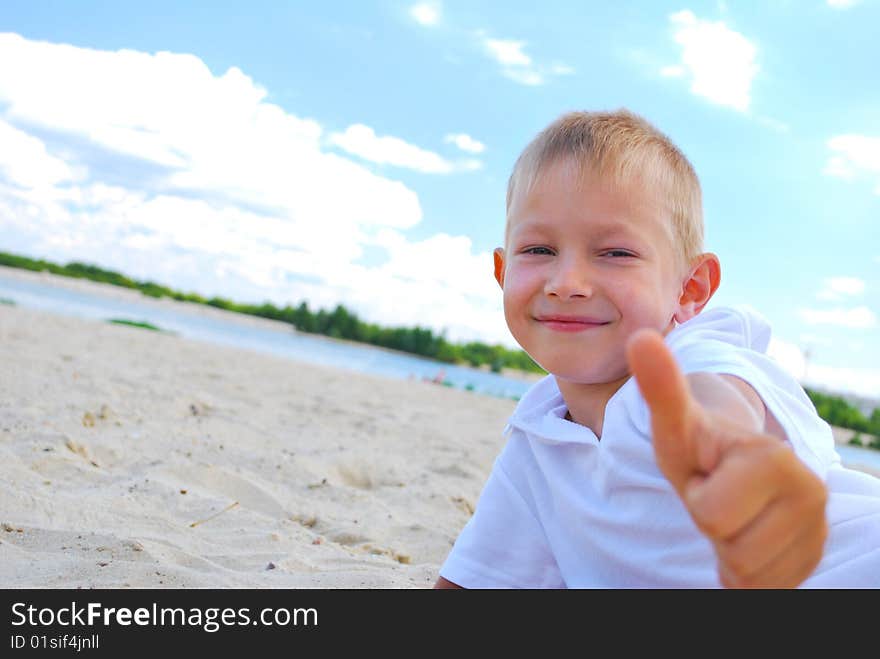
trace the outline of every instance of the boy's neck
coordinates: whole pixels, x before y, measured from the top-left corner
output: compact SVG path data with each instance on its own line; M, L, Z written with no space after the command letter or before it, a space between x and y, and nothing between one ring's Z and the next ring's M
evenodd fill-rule
M606 405L610 399L631 376L627 375L618 380L606 383L588 384L577 383L556 378L557 384L568 409L568 419L586 427L593 431L597 438L601 439L603 428Z

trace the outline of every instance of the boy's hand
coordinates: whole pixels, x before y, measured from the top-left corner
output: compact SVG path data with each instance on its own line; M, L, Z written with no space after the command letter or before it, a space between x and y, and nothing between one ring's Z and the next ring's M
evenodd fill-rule
M748 424L703 407L692 394L686 379L659 333L647 329L635 333L627 347L627 360L651 412L653 444L658 465L678 493L698 528L712 541L717 556L720 580L725 587L795 587L810 575L821 559L827 532L825 509L827 494L824 484L779 438L748 428Z

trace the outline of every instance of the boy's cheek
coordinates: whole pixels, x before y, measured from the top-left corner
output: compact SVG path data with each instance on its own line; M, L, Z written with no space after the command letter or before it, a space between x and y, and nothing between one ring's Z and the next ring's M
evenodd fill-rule
M529 295L520 282L514 279L505 280L505 286L503 296L503 302L504 308L506 313L521 311L527 306L529 299Z
M507 294L507 289L505 289L505 293L503 297L503 306L505 317L509 323L513 316L515 311L519 306L517 302L513 298L513 297Z
M511 293L518 296L530 291L539 285L540 276L535 272L527 269L515 267L508 267L505 272L504 281L504 286L505 294Z
M522 323L524 318L528 312L529 306L526 299L517 295L505 286L503 300L503 307L505 319L509 328L513 330Z

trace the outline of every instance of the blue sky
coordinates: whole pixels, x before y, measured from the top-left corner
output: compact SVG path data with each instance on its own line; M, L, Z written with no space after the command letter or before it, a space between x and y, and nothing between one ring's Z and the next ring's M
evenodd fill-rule
M703 185L708 249L720 255L724 280L713 304L748 303L765 315L774 327L773 355L805 383L876 396L880 387L880 90L878 83L880 1L782 0L762 2L544 2L472 2L58 2L5 0L0 7L0 249L58 261L83 260L201 294L327 307L341 302L372 322L444 328L452 339L477 339L514 345L503 323L499 290L492 277L491 250L502 242L506 180L517 154L538 130L566 110L627 108L640 113L669 135L693 162Z

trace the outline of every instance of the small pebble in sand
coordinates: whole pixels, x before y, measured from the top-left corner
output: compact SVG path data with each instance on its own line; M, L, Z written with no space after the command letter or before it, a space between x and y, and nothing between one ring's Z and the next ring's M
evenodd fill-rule
M65 445L70 451L75 453L88 460L88 454L84 446L81 445L68 436L65 439Z
M316 525L318 520L316 516L312 515L313 516L302 517L298 516L291 518L294 521L299 522L303 526L308 528L312 528Z
M266 570L272 570L276 569L276 565L274 563L270 562L269 562L266 567Z
M87 411L83 414L82 422L83 426L90 427L95 427L95 418L92 413Z
M451 501L458 507L468 514L473 515L475 509L473 505L466 498L459 496L451 497Z

